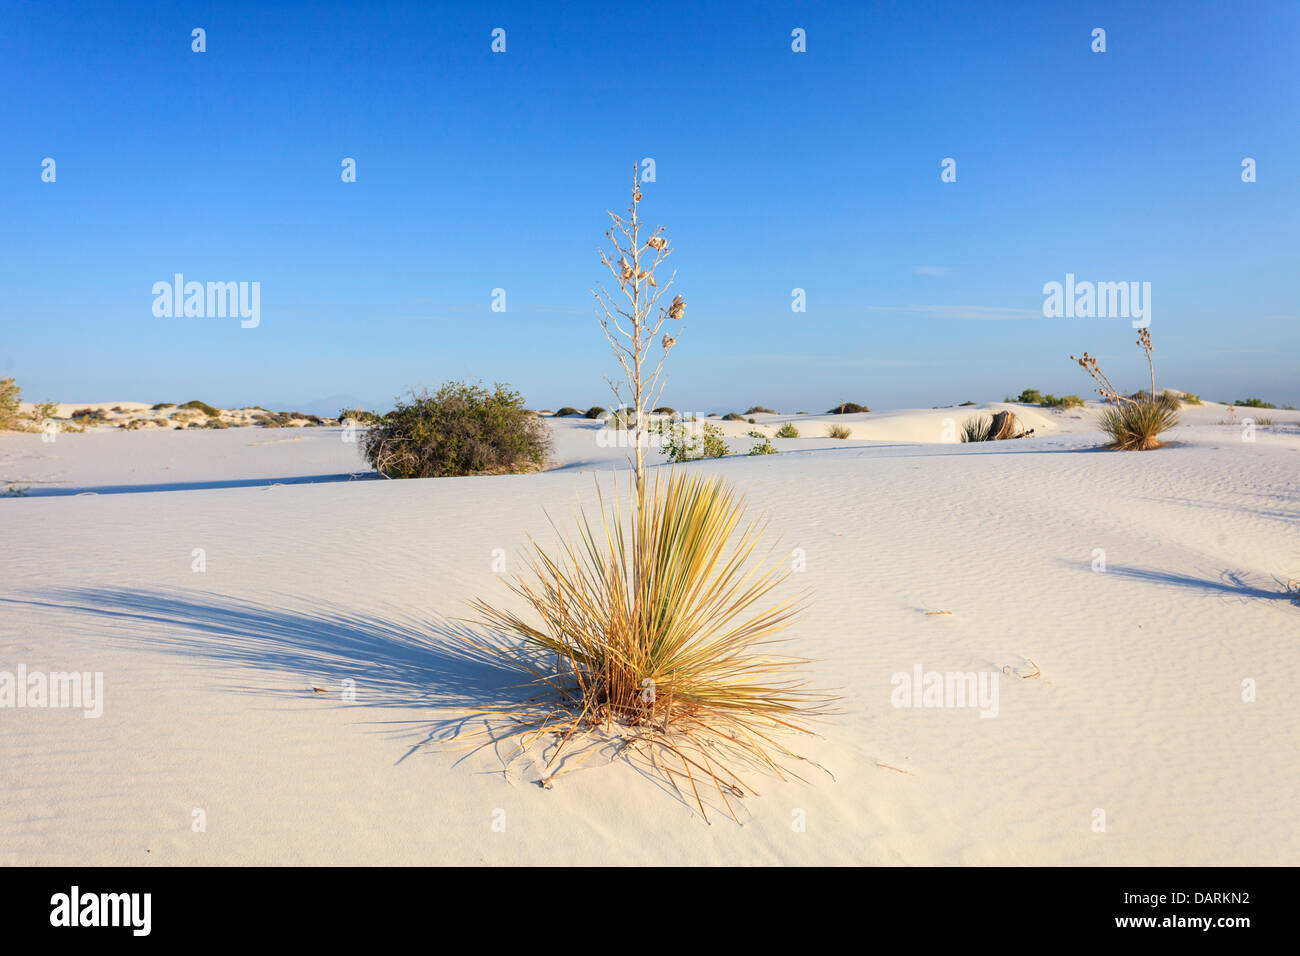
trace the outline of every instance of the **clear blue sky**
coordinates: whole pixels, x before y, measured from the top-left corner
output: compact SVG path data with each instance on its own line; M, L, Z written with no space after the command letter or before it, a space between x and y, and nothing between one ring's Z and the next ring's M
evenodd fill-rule
M884 408L1000 399L1025 387L1086 394L1091 382L1066 357L1088 348L1122 387L1140 388L1147 372L1127 319L1044 319L1042 285L1074 272L1080 279L1150 281L1158 382L1218 400L1253 396L1300 405L1300 3L958 3L677 4L79 3L0 0L0 287L0 375L17 376L26 399L188 401L328 411L343 397L384 409L407 387L463 377L512 382L535 408L610 402L602 376L616 368L595 323L589 286L603 277L596 253L610 208L625 208L633 162L653 156L658 180L645 187L644 215L667 226L689 311L663 399L679 409L720 412L755 404L817 412L846 399ZM154 318L151 286L179 271L194 280L261 282L261 326L242 330L235 319ZM957 183L940 183L942 158L957 159ZM507 53L490 52L492 28L507 29ZM357 183L340 182L342 158L357 159ZM207 30L207 53L191 53L191 28ZM492 288L507 289L507 313L490 311ZM807 313L790 312L792 288L807 290ZM1092 28L1106 28L1107 53L1090 51ZM807 30L807 53L790 51L792 28ZM1258 182L1241 182L1242 158L1257 160ZM57 182L41 182L43 158L56 159Z

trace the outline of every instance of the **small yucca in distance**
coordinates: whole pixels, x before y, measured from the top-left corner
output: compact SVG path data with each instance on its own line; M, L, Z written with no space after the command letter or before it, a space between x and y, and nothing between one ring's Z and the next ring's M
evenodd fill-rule
M1097 384L1096 391L1112 406L1104 411L1099 422L1101 427L1111 438L1111 447L1120 450L1150 450L1161 447L1158 436L1176 425L1179 420L1177 400L1172 395L1166 396L1156 391L1152 356L1153 348L1150 332L1145 328L1140 330L1137 344L1144 349L1150 372L1150 391L1133 398L1122 395L1100 368L1097 359L1085 351L1081 357L1069 356L1092 377Z

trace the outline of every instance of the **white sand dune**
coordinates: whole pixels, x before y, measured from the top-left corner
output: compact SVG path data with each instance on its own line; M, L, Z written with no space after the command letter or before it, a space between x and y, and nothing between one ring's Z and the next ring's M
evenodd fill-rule
M467 753L429 745L460 709L503 700L519 678L463 649L465 600L481 594L509 603L491 560L499 547L512 565L528 534L550 541L546 510L560 522L626 459L626 449L601 447L594 422L555 419L557 468L537 475L403 481L370 478L340 429L100 432L75 435L0 435L0 487L27 487L30 497L0 499L0 670L103 672L103 716L92 720L72 709L0 709L0 864L857 863L886 864L1300 864L1295 820L1300 782L1300 611L1283 586L1300 575L1300 414L1267 411L1280 425L1248 434L1216 404L1187 409L1168 446L1146 454L1104 451L1092 404L1081 412L1015 408L1034 438L976 445L944 444L944 423L980 410L959 408L831 416L754 416L763 430L793 420L806 438L775 441L781 455L731 458L683 466L724 475L743 491L782 552L803 548L808 568L788 585L812 590L811 610L789 630L793 651L816 659L811 677L840 694L839 713L797 748L817 764L803 782L756 778L737 825L720 813L706 825L688 803L630 764L591 759L544 791L529 759L503 766L507 747ZM895 708L891 676L923 670L1000 673L997 717L985 720L975 708ZM738 453L755 425L724 423ZM853 440L821 438L829 421L851 425ZM1256 683L1258 700L1243 702L1243 680Z

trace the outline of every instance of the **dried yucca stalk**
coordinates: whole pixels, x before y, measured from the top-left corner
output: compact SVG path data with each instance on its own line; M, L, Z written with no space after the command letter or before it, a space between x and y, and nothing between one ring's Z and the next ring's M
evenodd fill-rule
M660 341L661 355L652 361L650 351L666 320L683 319L686 302L677 294L666 308L657 304L675 280L675 271L661 287L654 273L672 253L663 226L657 227L643 243L640 237L644 225L639 216L639 206L642 196L634 163L632 202L626 218L608 210L613 227L604 234L613 246L614 256L600 250L600 259L612 274L623 296L617 299L598 283L592 291L599 308L598 321L625 375L622 383L607 379L617 399L622 402L624 385L628 388L635 417L635 474L638 496L643 492L645 479L644 440L648 432L646 410L657 404L662 391L660 379L665 359L678 338L665 333Z
M601 526L594 529L583 515L576 540L568 536L554 555L533 542L526 575L516 576L509 585L535 615L533 621L476 600L482 623L523 638L531 656L481 643L480 648L505 655L528 670L546 694L521 709L493 714L513 721L520 736L516 753L543 738L558 742L546 762L546 784L568 748L598 746L611 738L674 783L688 783L701 813L708 817L696 783L710 782L734 818L729 798L752 791L739 775L743 768L786 775L789 761L800 759L779 741L786 732L810 732L806 721L822 712L827 698L806 689L797 670L803 659L772 653L773 637L798 610L798 598L765 605L770 592L790 573L778 564L763 571L749 565L762 530L744 519L744 504L721 480L676 473L632 496L627 514L618 498L608 507L601 495ZM594 742L591 731L604 731Z

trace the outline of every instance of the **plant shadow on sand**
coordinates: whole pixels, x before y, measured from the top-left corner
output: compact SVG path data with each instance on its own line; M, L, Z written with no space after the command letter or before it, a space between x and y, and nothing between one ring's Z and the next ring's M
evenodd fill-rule
M1136 568L1110 567L1106 573L1125 578L1171 587L1197 590L1225 598L1236 598L1242 603L1254 599L1294 601L1297 595L1294 587L1279 579L1274 578L1277 588L1271 589L1248 582L1246 573L1229 570L1222 571L1217 579L1199 577L1167 571Z
M530 767L540 779L548 745L534 744L527 755L512 757L517 735L507 720L477 711L510 711L546 692L521 665L470 644L465 637L496 648L513 646L494 633L462 621L397 613L381 616L318 602L308 611L201 591L177 589L62 588L42 590L40 598L0 597L0 607L31 609L58 616L58 626L214 667L251 667L267 677L265 683L221 684L217 689L349 708L428 709L439 711L428 718L372 721L405 747L394 766L429 745L458 754L456 764L483 750L493 751L508 782L512 771ZM626 764L695 812L672 783L622 755L618 739L596 732L588 745L561 759L564 765L590 752ZM356 701L341 700L345 680L355 681ZM323 684L328 696L312 690Z

